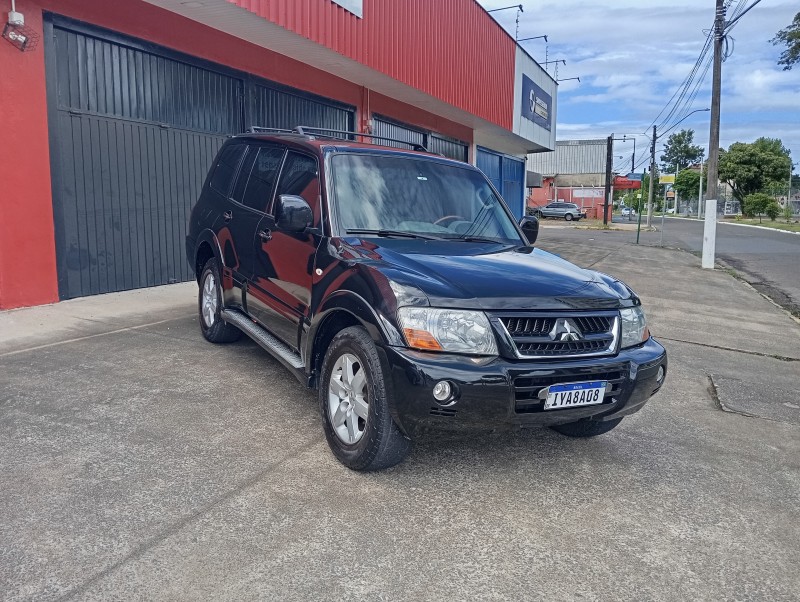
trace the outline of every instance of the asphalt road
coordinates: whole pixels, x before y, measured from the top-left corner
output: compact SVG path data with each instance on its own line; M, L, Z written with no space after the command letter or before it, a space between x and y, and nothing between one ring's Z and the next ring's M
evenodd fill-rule
M717 259L735 270L740 277L781 305L800 316L800 235L774 230L748 227L719 221L717 227L716 249ZM663 228L663 245L696 253L702 252L703 232L703 221L683 218L665 218ZM662 219L656 216L653 222L659 232L641 232L640 239L641 244L662 245ZM627 231L618 235L625 239L635 239L635 234ZM628 223L626 219L615 215L614 222Z
M202 340L195 315L196 287L192 283L85 299L0 315L0 598L4 600L576 600L796 600L800 585L797 563L800 548L800 408L794 395L800 361L797 353L800 328L786 314L723 272L700 271L696 258L682 252L612 243L615 232L582 233L582 240L572 240L572 231L543 231L542 246L627 280L644 298L653 328L671 354L667 382L650 404L605 436L587 440L568 439L546 429L458 438L437 437L417 442L407 462L380 473L360 474L344 469L326 448L316 398L251 341L215 346ZM759 404L737 409L728 394L742 382L759 388Z

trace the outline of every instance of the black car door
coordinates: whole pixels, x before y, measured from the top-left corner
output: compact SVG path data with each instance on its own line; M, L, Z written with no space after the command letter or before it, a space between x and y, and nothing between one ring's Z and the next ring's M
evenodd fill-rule
M259 223L266 214L266 210L271 201L277 174L285 151L282 147L251 144L248 148L229 198L226 210L222 217L224 228L217 234L226 257L226 266L232 267L235 283L245 290L253 274L255 261L253 239ZM271 180L264 177L271 165L272 172ZM232 257L226 256L232 250Z
M313 156L289 150L284 163L275 196L274 207L278 206L278 200L281 194L302 196L311 207L314 220L311 231L298 233L285 231L276 225L275 210L263 218L256 233L254 271L248 303L254 316L271 331L294 349L299 349L299 326L308 314L316 250L321 240L318 230L321 224L320 180L317 159Z

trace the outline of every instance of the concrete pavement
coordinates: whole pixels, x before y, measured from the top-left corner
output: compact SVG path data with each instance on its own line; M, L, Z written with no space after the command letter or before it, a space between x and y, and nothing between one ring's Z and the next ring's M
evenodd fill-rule
M315 398L252 342L215 347L202 340L194 314L196 287L191 284L78 300L47 307L0 313L0 509L0 597L4 599L200 599L363 600L544 599L680 600L685 599L792 600L800 589L797 560L800 549L800 404L795 403L800 364L800 327L787 314L724 272L700 270L697 258L681 252L619 243L606 232L543 229L539 246L627 280L644 298L652 330L670 351L670 371L664 388L646 407L605 437L573 441L548 430L422 441L405 464L377 474L354 474L338 464L326 448Z

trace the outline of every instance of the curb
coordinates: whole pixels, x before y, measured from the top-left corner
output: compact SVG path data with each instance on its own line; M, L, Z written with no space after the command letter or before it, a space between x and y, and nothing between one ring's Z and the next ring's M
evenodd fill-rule
M754 224L744 224L722 221L717 220L717 224L729 225L734 226L753 228L774 232L778 232L796 235L800 235L800 232L796 232L787 230L783 230ZM706 220L692 217L681 217L677 218L675 217L665 216L666 219L673 219L703 222Z

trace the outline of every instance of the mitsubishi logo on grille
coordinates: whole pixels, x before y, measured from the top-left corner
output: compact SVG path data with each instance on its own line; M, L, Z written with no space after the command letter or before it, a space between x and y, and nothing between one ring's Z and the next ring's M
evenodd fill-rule
M572 342L581 340L583 337L582 333L573 320L566 318L562 319L558 319L549 334L550 338L555 341Z

